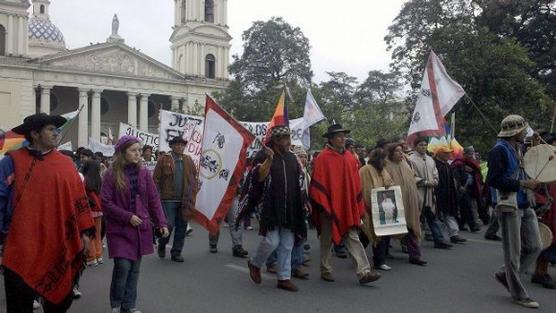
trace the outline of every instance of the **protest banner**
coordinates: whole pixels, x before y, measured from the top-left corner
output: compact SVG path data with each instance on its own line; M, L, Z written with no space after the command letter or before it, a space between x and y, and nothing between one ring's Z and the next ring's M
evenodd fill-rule
M91 137L89 139L89 149L95 153L97 152L101 152L105 157L111 157L115 154L114 146L110 145L106 145Z
M188 143L186 146L185 153L192 157L194 163L198 166L201 153L201 145L204 122L203 117L183 114L164 110L160 110L160 116L159 151L170 152L169 141L175 137L179 136L185 139Z
M159 146L159 135L146 132L140 130L128 124L120 122L119 129L119 138L124 137L122 136L128 135L136 137L140 141L142 146L147 145L152 146L154 150L158 150Z

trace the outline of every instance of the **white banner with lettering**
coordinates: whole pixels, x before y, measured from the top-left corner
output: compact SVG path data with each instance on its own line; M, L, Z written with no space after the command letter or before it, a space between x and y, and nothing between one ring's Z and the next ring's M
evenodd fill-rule
M112 157L115 153L113 145L109 145L103 144L97 140L91 137L89 139L89 149L95 153L97 152L101 152L105 157Z
M159 146L159 135L146 132L140 130L128 124L120 122L119 129L119 138L120 138L126 135L130 135L135 137L140 140L142 146L147 145L152 146L154 150L158 150Z
M162 110L160 110L160 128L159 151L170 152L169 141L175 137L182 136L188 143L184 152L193 158L193 162L198 166L201 153L201 144L204 125L204 117L183 114Z

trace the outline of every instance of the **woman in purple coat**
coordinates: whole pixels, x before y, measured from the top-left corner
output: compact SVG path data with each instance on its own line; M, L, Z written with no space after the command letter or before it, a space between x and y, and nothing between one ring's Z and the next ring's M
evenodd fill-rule
M112 168L107 171L104 177L101 192L102 205L106 219L107 238L109 257L114 259L114 265L110 293L110 301L113 313L141 313L136 308L137 286L141 259L143 255L153 254L154 250L152 239L152 226L155 226L163 237L168 236L167 222L161 206L158 192L148 170L140 165L141 153L139 141L134 136L123 136L115 146L115 154Z

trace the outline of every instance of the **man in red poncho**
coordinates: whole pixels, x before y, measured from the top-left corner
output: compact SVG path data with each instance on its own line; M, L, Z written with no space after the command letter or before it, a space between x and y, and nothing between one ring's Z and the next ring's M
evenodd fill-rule
M10 152L0 163L0 214L1 238L5 240L3 265L5 269L4 275L7 309L7 313L28 313L33 311L33 301L36 295L43 297L45 301L43 308L45 313L62 313L68 310L72 302L72 289L85 261L84 244L94 232L94 224L83 184L71 159L56 150L58 139L58 128L66 122L66 118L39 113L25 118L24 123L12 130L16 133L21 134L30 142L29 146Z
M345 145L346 136L350 131L344 128L339 124L334 123L323 136L329 139L325 148L314 161L313 168L313 175L310 187L310 198L313 205L313 217L320 235L321 268L321 279L331 282L334 280L330 263L332 241L339 245L344 237L347 248L357 265L357 274L360 284L366 284L377 280L381 277L379 273L372 271L364 248L359 239L357 228L361 225L361 219L365 212L365 208L362 196L361 184L358 171L360 162L350 153L346 152Z

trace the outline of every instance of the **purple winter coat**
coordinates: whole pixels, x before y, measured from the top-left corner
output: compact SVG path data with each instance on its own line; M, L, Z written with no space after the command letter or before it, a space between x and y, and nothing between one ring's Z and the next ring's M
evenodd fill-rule
M118 192L112 170L107 170L102 182L101 195L104 216L106 217L106 234L110 258L122 258L134 261L138 260L141 256L154 253L152 227L153 225L157 228L167 227L167 221L164 213L161 207L160 197L153 180L147 168L141 167L138 173L138 192L136 196L136 203L135 208L130 208L131 196L131 190L128 188ZM137 215L144 222L137 227L132 226L129 222L133 214ZM129 180L126 176L127 184L125 185L129 186Z

